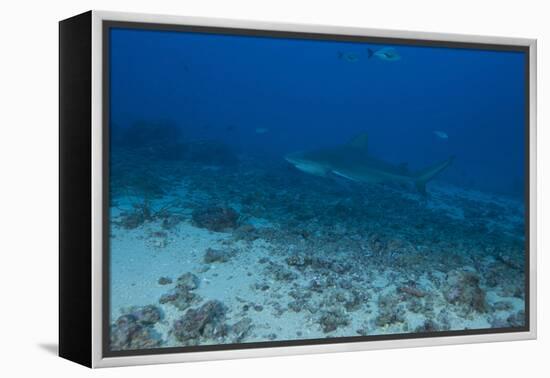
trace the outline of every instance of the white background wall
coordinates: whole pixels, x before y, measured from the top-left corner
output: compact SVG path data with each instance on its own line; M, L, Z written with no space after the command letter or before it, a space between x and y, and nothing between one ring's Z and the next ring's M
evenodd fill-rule
M548 188L550 153L550 135L546 127L550 82L546 73L548 53L545 44L550 38L549 12L545 7L546 1L468 0L452 1L432 0L329 1L315 0L216 0L32 1L7 0L1 4L0 41L0 91L2 98L0 109L0 257L0 375L6 377L46 375L60 377L100 376L169 377L328 377L484 377L550 377L550 337L548 289L550 282L545 256L549 230L543 236L543 223L539 215L539 340L535 341L320 355L100 370L93 372L55 356L57 337L57 147L57 80L58 60L57 21L89 9L100 9L322 24L539 38L539 186L540 210L548 210L548 203L541 197Z

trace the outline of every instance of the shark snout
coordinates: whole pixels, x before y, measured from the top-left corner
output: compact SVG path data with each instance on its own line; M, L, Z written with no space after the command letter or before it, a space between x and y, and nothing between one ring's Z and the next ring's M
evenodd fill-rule
M298 165L301 165L311 163L306 159L303 158L303 154L299 152L294 152L296 153L291 153L284 156L284 158L287 162L296 167L298 167Z
M299 161L299 158L300 154L298 153L292 153L285 155L284 158L286 161L292 164L293 164Z
M327 168L321 164L311 160L304 159L301 153L293 153L285 156L285 160L291 164L297 169L306 173L318 176L327 176Z

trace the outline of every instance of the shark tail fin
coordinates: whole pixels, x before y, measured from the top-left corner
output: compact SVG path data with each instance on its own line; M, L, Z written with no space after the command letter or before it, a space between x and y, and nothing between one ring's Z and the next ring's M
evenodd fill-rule
M368 48L368 57L369 59L373 57L372 56L374 55L374 50L373 50L370 48Z
M426 195L426 183L432 179L438 174L448 167L454 160L455 156L451 156L446 160L442 162L438 163L419 172L415 175L414 182L417 189L421 194Z

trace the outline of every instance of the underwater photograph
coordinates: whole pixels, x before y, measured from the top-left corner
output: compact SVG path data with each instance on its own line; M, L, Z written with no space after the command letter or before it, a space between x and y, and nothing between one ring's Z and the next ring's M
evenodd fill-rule
M386 41L280 35L262 35L200 30L180 31L111 27L108 36L108 153L108 170L107 327L109 352L216 346L340 339L366 341L374 337L426 337L468 332L513 332L527 327L526 244L527 215L526 106L526 53L520 50Z

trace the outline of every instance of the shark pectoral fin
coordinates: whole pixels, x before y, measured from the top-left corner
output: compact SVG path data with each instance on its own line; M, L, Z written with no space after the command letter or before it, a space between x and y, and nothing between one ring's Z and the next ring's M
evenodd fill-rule
M426 183L432 179L450 165L454 161L454 156L451 156L450 158L431 167L425 169L417 173L414 178L414 182L417 189L421 194L426 194Z

